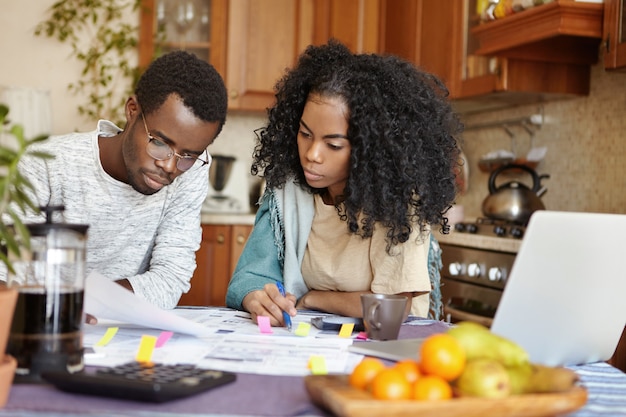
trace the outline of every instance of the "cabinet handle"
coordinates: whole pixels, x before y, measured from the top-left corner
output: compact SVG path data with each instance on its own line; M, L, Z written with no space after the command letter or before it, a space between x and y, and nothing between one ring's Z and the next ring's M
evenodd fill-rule
M216 241L217 239L217 243L221 244L225 242L225 236L223 234L219 234L221 235L218 235Z
M245 241L245 237L242 235L238 235L236 239L236 242L239 244L243 244Z
M229 97L232 99L237 99L239 95L237 90L230 90Z

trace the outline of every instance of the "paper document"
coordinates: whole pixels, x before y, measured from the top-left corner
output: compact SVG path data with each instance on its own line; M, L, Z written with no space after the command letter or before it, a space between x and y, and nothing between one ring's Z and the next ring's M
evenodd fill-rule
M114 320L124 323L128 323L156 329L167 330L198 336L214 333L205 326L177 315L170 311L161 309L138 297L127 289L96 272L92 272L86 279L85 286L85 298L84 307L85 313L92 315L99 320Z

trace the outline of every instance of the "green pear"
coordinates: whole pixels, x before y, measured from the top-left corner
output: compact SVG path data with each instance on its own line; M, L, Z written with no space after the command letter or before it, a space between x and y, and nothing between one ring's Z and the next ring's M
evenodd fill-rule
M529 385L530 379L533 373L533 366L529 363L519 365L505 368L509 376L511 391L511 395L515 395L529 393L530 388Z
M496 360L508 367L521 365L529 362L528 353L520 346L514 342L501 336L494 334L486 327L480 324L473 322L465 321L457 324L446 332L458 340L466 352L467 360L471 360L481 358L487 358Z
M498 361L491 359L476 359L467 363L463 372L455 382L455 386L458 393L462 396L470 396L486 398L504 398L510 395L511 390L509 376L504 366Z
M534 371L529 383L529 386L532 392L542 393L549 392L562 392L567 391L573 388L579 380L578 374L573 370L563 367L552 367L534 364L533 367Z
M511 393L516 394L539 393L547 393L564 392L571 389L575 386L579 379L578 375L573 370L562 367L552 367L536 364L528 364L507 368L511 384Z

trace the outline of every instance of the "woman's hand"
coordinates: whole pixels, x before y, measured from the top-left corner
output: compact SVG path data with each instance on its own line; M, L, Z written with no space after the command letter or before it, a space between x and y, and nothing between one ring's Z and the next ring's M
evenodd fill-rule
M296 315L297 311L295 307L296 302L296 298L292 293L288 293L283 297L275 284L266 284L263 290L258 290L248 293L244 298L242 304L245 310L251 314L252 320L257 323L257 316L266 316L270 318L270 324L273 326L284 326L283 311L287 312L292 317Z

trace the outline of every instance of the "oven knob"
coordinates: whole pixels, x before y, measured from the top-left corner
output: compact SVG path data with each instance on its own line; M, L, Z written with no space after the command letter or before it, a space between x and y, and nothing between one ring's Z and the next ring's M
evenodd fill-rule
M470 265L469 263L467 270L468 276L473 277L479 277L481 274L481 269L479 264L477 263L471 263Z
M495 235L499 237L501 237L505 236L507 231L505 227L500 225L496 225L493 230Z
M467 232L470 233L474 234L477 233L478 229L478 227L476 224L470 223L471 224L467 224L466 227L465 226Z
M504 275L502 269L498 267L491 267L488 272L488 279L491 281L500 281L502 280Z
M465 224L463 223L457 223L454 225L454 229L459 232L464 232L465 230Z
M510 231L510 235L515 238L519 238L518 239L523 237L524 233L523 229L520 227L512 227Z
M463 265L460 263L458 262L454 262L449 265L449 271L450 275L454 276L461 275L463 272Z

